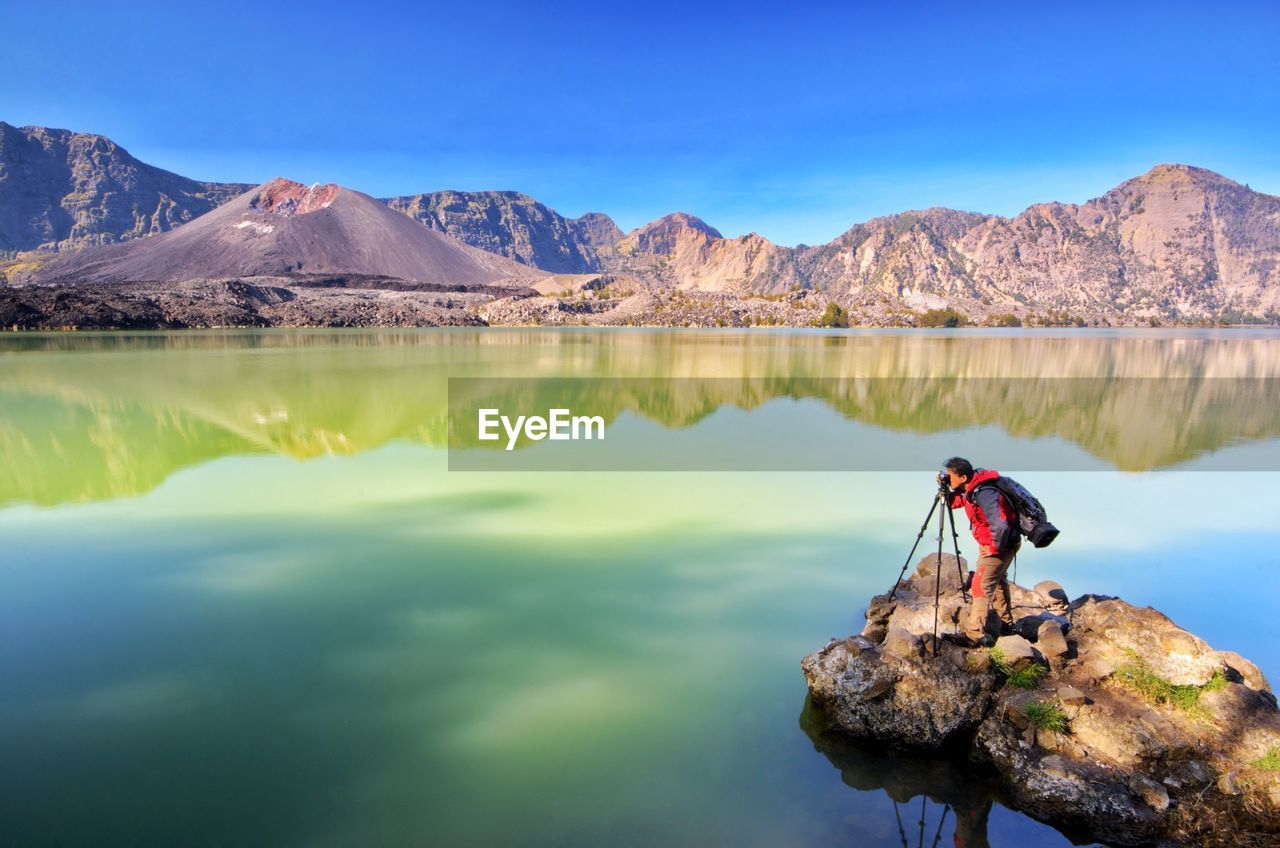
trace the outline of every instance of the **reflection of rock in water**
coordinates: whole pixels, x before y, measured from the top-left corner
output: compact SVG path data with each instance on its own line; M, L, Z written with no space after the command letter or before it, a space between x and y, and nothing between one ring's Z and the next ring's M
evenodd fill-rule
M960 848L984 848L990 844L987 835L987 820L996 795L996 786L990 775L973 767L954 754L918 755L860 745L832 730L825 714L807 696L799 720L801 728L820 752L838 769L845 784L859 791L883 790L893 803L894 816L891 829L896 829L903 846L937 846L949 831L953 837L951 844Z

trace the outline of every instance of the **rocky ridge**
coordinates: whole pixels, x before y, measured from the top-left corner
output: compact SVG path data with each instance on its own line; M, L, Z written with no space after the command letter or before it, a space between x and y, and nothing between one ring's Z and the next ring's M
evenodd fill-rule
M588 213L577 219L566 218L530 197L516 192L498 191L465 192L441 191L431 193L392 197L384 200L390 207L434 229L472 246L508 257L524 264L555 273L586 273L600 270L601 265L596 249L611 245L623 236L613 221L601 213Z
M118 242L166 232L203 215L252 187L247 184L196 181L143 163L102 135L31 126L19 127L0 121L0 256L36 249L63 250Z
M1275 696L1259 668L1236 653L1216 650L1157 611L1103 596L1085 595L1070 601L1057 583L1012 588L1019 633L1001 638L992 649L968 648L946 641L957 630L968 600L959 593L964 562L944 554L939 579L932 554L921 561L891 601L888 592L871 600L863 633L833 641L801 662L811 695L833 729L850 739L907 749L967 751L970 759L993 770L1009 803L1035 817L1084 838L1120 845L1214 846L1275 844L1280 838L1280 717ZM940 641L932 640L935 579L941 581Z

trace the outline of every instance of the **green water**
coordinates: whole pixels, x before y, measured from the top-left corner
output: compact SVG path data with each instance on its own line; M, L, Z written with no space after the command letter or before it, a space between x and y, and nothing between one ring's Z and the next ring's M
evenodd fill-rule
M1017 475L1045 500L1064 535L1049 549L1022 557L1020 583L1055 577L1074 595L1094 590L1157 606L1219 647L1252 656L1273 679L1280 668L1277 640L1275 418L1270 395L1244 392L1230 382L1280 378L1280 335L1271 332L997 333L429 331L0 335L0 843L20 845L900 845L897 812L914 846L923 799L930 845L945 801L979 817L986 806L981 781L962 770L870 757L815 734L798 660L833 637L857 630L863 601L892 583L929 504L931 474L921 472L448 472L448 377L808 378L965 379L1062 376L1114 380L1115 389L1036 409L1026 397L1006 429L998 412L1010 399L956 396L848 405L839 393L715 398L597 398L671 444L732 444L762 420L788 440L844 432L919 440L923 468L955 452L1013 473L1002 459L1035 439L1067 446L1087 470L1033 470ZM1067 838L996 803L987 824L991 845L1064 846ZM1135 393L1125 378L1178 377L1172 388ZM1211 470L1225 457L1258 471ZM955 812L937 830L951 845Z

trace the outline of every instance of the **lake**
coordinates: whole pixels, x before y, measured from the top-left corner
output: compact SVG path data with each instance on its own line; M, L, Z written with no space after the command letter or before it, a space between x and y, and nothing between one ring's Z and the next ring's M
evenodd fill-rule
M960 844L1069 846L1068 837L1001 806L978 776L957 765L859 751L827 736L806 705L800 657L861 628L866 599L892 585L931 502L933 469L953 453L1015 475L1044 501L1063 536L1049 548L1020 555L1018 582L1058 579L1072 597L1092 591L1159 608L1215 646L1252 657L1274 682L1280 672L1276 538L1280 483L1280 333L1271 330L1029 331L450 330L0 334L0 781L0 842L18 845L599 845L891 846ZM572 378L577 404L602 411L615 453L575 465L572 445L528 444L508 453L458 439L452 409L463 386L487 385L514 406ZM963 555L976 550L961 521Z

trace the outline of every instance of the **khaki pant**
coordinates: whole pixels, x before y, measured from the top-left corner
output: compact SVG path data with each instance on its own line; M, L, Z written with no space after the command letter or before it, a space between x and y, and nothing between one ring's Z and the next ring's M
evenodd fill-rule
M992 555L979 556L977 567L982 573L981 587L983 596L974 596L965 630L966 635L975 639L981 638L985 633L989 609L993 608L1002 623L1012 626L1014 622L1011 608L1010 591L1007 576L1009 567L1016 553L1016 549L998 556Z

